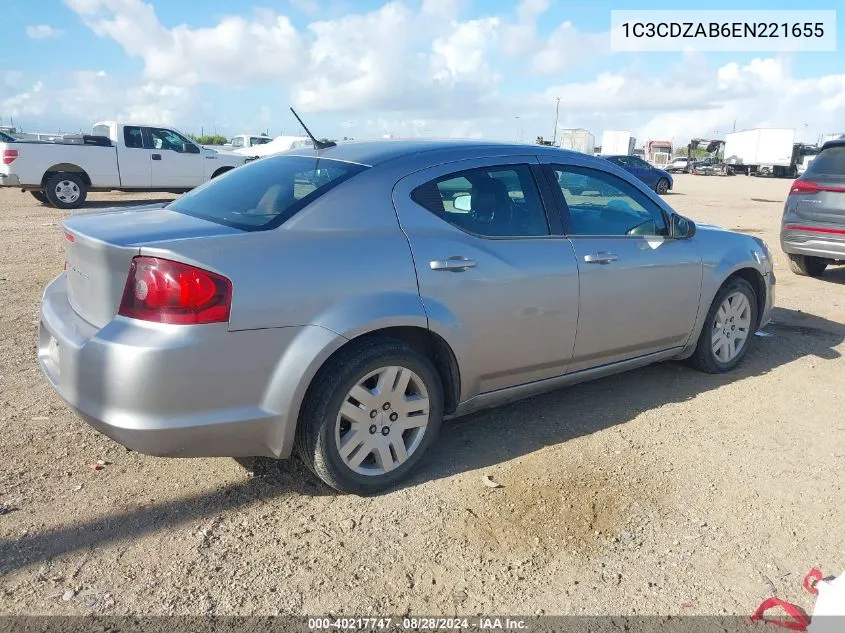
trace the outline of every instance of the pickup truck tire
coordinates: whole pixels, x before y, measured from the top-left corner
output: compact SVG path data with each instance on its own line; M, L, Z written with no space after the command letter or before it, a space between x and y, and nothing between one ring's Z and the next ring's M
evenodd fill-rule
M45 192L41 191L32 190L28 192L39 202L43 204L47 204L48 202Z
M55 174L48 179L45 185L45 192L47 200L52 206L62 209L75 209L80 207L84 203L87 196L88 190L87 186L80 176L74 173L66 172L61 172Z

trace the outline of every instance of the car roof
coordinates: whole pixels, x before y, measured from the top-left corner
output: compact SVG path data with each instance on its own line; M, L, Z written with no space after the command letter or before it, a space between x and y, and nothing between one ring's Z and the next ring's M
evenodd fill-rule
M300 148L281 153L291 155L315 155L325 158L361 164L367 166L373 166L425 152L435 152L452 150L461 151L474 150L483 155L492 155L498 152L505 154L525 154L566 153L586 157L587 155L551 146L521 144L491 141L460 139L387 139L385 140L357 141L342 142L335 146L320 150L313 150L313 154L309 148Z

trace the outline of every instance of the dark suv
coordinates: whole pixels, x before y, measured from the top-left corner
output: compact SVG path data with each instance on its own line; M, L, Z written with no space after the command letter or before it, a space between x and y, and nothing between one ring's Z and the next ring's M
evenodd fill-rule
M833 264L845 264L845 139L837 139L826 143L801 177L794 181L785 203L781 232L781 247L789 257L791 270L798 275L817 277L821 275L827 266Z

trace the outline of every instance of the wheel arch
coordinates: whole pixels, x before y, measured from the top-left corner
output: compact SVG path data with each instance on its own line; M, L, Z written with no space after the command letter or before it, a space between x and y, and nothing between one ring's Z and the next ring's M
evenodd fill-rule
M225 166L217 169L213 172L210 178L211 179L213 179L235 168L231 166Z
M751 261L743 261L730 266L717 266L709 282L705 276L702 286L702 291L698 315L696 321L686 345L677 358L682 359L687 358L693 354L707 315L716 296L723 286L733 278L742 278L750 284L755 292L757 304L757 321L754 325L755 331L760 325L760 321L765 311L767 298L767 285L762 273Z
M41 187L44 188L48 180L54 175L58 173L73 173L79 176L88 187L91 187L91 179L87 172L80 166L70 163L57 163L47 169L41 179Z

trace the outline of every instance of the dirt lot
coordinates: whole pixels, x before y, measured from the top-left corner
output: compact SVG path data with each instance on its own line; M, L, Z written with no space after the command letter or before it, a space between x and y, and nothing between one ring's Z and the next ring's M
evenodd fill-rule
M40 614L441 614L509 613L534 614L747 614L772 593L810 609L812 599L799 588L803 574L814 564L831 574L845 570L842 530L845 520L845 266L814 280L792 276L778 245L777 232L788 181L680 176L669 199L677 209L699 221L719 224L764 237L776 253L777 305L769 338L757 337L747 361L731 376L707 376L674 362L538 397L447 424L428 463L405 488L370 499L335 495L294 461L170 460L138 455L87 428L51 391L37 368L34 343L40 291L63 267L60 213L17 191L0 191L0 433L0 612ZM96 194L89 205L129 204L130 196ZM504 487L490 490L481 480L488 473ZM107 463L99 472L88 467L99 459Z

